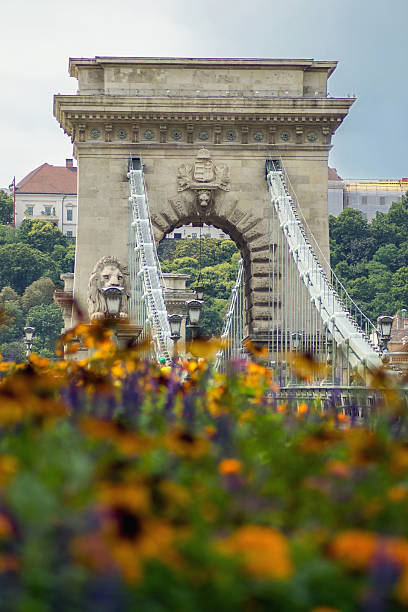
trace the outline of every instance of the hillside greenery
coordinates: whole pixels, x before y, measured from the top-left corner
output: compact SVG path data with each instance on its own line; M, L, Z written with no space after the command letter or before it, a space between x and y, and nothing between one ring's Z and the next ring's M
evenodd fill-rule
M176 272L190 275L185 286L190 289L194 289L198 281L204 288L205 299L200 322L200 330L203 336L219 335L222 331L223 322L231 292L235 280L238 263L240 257L238 249L233 241L206 237L202 239L164 240L159 246L159 257L163 272Z
M39 219L26 219L17 230L10 225L0 225L0 304L1 308L0 329L0 352L6 360L23 361L25 354L25 348L23 340L25 325L31 325L37 329L33 348L42 355L51 358L54 354L55 342L59 335L63 326L63 321L60 309L53 302L53 294L56 287L61 285L60 273L74 271L75 244L67 239L52 223ZM0 198L0 210L4 204Z
M402 308L408 308L408 193L398 202L394 202L387 213L378 213L372 222L368 223L359 211L347 207L337 218L332 216L329 218L331 262L332 268L351 296L370 319L375 322L378 316L384 314L392 315Z

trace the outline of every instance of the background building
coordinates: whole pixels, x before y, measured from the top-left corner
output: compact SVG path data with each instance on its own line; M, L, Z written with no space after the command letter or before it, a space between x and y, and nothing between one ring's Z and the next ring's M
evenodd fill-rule
M166 238L171 239L200 238L200 227L194 226L191 224L177 228L173 231L167 234ZM221 230L212 226L204 224L201 228L201 237L203 238L207 237L214 238L230 239L230 237Z
M63 234L69 237L76 237L77 215L77 169L73 164L73 159L66 159L66 166L55 166L45 163L38 167L16 184L16 227L20 226L25 218L37 218L49 221L57 225Z
M336 169L329 168L328 183L328 210L331 215L338 216L346 207L350 207L360 211L366 220L370 221L375 217L377 212L387 212L393 202L400 201L405 193L408 191L408 178L394 179L342 179L337 173Z

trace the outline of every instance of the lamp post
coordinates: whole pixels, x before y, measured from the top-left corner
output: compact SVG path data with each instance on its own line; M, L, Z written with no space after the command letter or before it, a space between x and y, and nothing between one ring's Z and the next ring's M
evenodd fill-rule
M24 326L24 340L26 347L26 354L27 358L28 358L32 351L33 340L35 329L35 328L30 326L26 326L25 328Z
M393 317L386 315L382 315L377 318L377 331L379 342L380 347L383 351L382 356L384 362L388 361L387 357L388 349L388 342L390 341L393 322Z
M196 299L200 301L203 301L204 293L204 289L203 285L199 284L198 283L195 287L196 295Z
M292 349L295 353L296 352L301 348L301 342L303 337L302 333L298 332L294 332L291 337L292 341Z
M121 311L122 300L123 298L124 288L120 287L108 287L101 290L105 300L108 316L108 318L118 318Z
M189 319L189 324L187 327L191 330L192 339L196 338L199 327L199 323L203 302L202 300L193 299L186 302L187 311Z
M177 343L180 338L181 334L181 324L183 316L178 314L171 314L173 315L168 315L168 319L170 327L170 336L174 344L173 357L176 362L178 356L177 347Z

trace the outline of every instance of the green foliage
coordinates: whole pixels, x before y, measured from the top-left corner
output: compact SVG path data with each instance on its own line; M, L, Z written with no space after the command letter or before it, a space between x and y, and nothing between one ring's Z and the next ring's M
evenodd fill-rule
M25 325L35 327L35 332L33 350L37 351L45 349L54 355L56 341L60 335L64 324L60 308L54 304L40 304L29 309ZM46 356L50 356L47 352Z
M14 340L6 343L0 344L0 353L4 361L8 361L12 362L21 363L25 361L26 357L26 348L23 340Z
M0 287L10 286L21 294L25 291L26 287L34 281L44 276L49 276L54 280L58 280L58 269L56 264L51 258L40 251L22 243L4 245L0 247Z
M5 225L9 225L13 223L13 197L3 190L0 190L0 224Z
M22 223L17 232L17 240L27 244L33 248L38 250L44 253L51 254L55 246L58 245L67 246L68 242L66 238L54 224L41 219L25 219Z
M0 225L0 245L8 244L16 242L17 236L17 231L14 227L10 226L8 226Z
M21 303L24 311L27 312L33 307L42 304L46 305L53 303L53 295L55 290L55 286L51 279L47 277L42 277L29 285L25 290L21 299Z
M240 255L233 241L224 239L202 238L200 247L200 239L191 239L166 241L165 246L159 248L159 255L163 272L176 272L182 274L188 274L190 278L187 283L188 287L193 288L197 282L200 272L200 250L201 252L201 273L200 282L204 288L204 304L200 320L200 331L203 336L219 335L222 331L226 305L230 297L234 283Z
M387 213L378 213L372 223L368 224L363 218L360 212L347 207L337 218L333 217L329 218L331 262L336 274L352 297L370 319L375 321L380 314L393 314L398 310L408 305L408 291L406 287L407 279L406 272L408 264L408 195L404 195L401 202L393 203Z
M74 242L69 242L67 247L60 244L55 245L51 254L52 259L56 262L59 268L62 273L74 272L75 254L75 250L76 246Z
M22 309L17 301L6 301L3 305L2 317L4 318L4 322L0 326L0 343L5 343L20 339L23 337L24 319L24 314Z
M0 303L4 304L6 302L16 302L20 305L20 297L16 291L11 287L9 286L4 286L0 293Z

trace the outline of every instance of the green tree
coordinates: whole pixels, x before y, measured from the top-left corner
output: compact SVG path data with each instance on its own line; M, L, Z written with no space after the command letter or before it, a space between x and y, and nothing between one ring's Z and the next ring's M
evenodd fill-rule
M224 322L221 312L219 301L209 296L206 295L200 317L200 334L205 337L217 336L221 334L223 328Z
M46 305L42 304L33 307L29 310L26 321L26 326L31 326L35 328L35 333L34 337L33 350L38 351L44 349L54 354L56 341L60 335L64 324L60 308L53 304Z
M55 282L58 278L58 267L51 258L40 251L22 243L16 243L0 246L0 287L2 288L8 285L15 289L18 293L22 294L27 286L35 280L43 276L51 277Z
M24 334L23 330L24 326L24 314L17 301L9 301L11 302L6 302L1 306L3 307L2 318L4 318L4 322L0 326L0 343L5 343L21 339Z
M20 297L16 291L11 287L9 286L5 286L0 292L0 303L4 304L6 302L17 302L19 306L20 304Z
M13 199L5 190L0 190L0 223L3 225L11 225L13 222Z
M407 308L408 304L408 267L405 266L396 271L392 277L391 286L391 293L396 303L396 309Z
M55 246L60 245L67 247L68 243L67 239L53 223L40 219L25 219L22 223L17 232L17 238L19 242L23 242L36 249L44 253L51 254Z
M17 231L14 227L6 225L0 225L0 245L13 243L16 242Z
M18 363L24 362L26 358L26 348L24 343L21 339L20 341L14 341L7 343L0 344L0 353L4 361L12 361Z
M394 244L387 244L378 248L376 252L373 257L373 260L385 265L388 269L394 272L399 268L402 262L401 261L400 249Z
M75 254L75 242L71 242L65 247L64 245L60 244L55 245L51 254L51 258L56 262L59 268L63 273L70 272L74 272Z
M49 304L53 302L53 296L55 289L55 285L51 279L47 277L42 277L29 285L25 290L21 300L22 307L25 312L27 312L33 307L42 304Z

